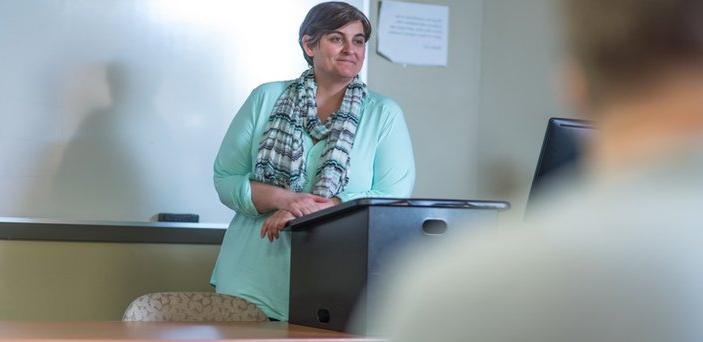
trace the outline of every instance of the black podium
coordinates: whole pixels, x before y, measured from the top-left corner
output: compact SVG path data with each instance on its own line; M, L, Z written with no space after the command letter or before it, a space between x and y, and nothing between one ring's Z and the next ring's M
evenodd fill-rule
M355 333L365 333L366 304L376 300L378 286L384 282L384 266L395 251L411 242L419 244L431 243L457 232L473 228L472 222L496 220L498 212L509 208L508 202L492 201L418 199L378 199L366 198L348 202L292 221L287 229L292 230L289 323ZM348 326L355 310L358 318L353 328Z

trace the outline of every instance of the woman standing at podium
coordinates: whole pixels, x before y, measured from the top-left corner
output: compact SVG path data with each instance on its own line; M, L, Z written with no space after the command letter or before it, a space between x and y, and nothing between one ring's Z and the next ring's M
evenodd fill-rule
M411 193L415 177L414 160L409 135L401 109L394 101L368 89L358 76L365 59L365 50L372 31L368 18L356 8L343 2L328 2L312 7L299 30L299 44L310 67L295 80L267 83L255 88L233 120L226 134L214 164L214 182L221 201L236 212L225 236L211 280L218 293L240 297L256 305L271 319L288 320L290 254L290 233L282 230L288 221L352 199L364 197L408 197Z

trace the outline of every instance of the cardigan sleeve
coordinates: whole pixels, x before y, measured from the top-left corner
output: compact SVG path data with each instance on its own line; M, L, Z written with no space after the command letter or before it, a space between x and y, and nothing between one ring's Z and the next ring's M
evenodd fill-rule
M377 146L373 163L373 173L371 190L360 192L349 192L343 191L336 196L343 202L364 197L394 197L405 198L411 195L415 180L415 168L413 152L410 138L403 114L399 106L393 104L386 113L388 118L381 129L382 133Z
M214 184L221 202L239 214L254 216L260 215L253 203L250 181L250 177L252 170L252 146L257 140L255 136L256 118L260 115L261 107L261 99L260 92L255 89L241 107L229 126L214 163Z

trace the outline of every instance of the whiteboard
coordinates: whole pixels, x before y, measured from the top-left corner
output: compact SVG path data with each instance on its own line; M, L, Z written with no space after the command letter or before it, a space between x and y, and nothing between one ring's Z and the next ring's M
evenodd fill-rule
M308 0L260 0L243 2L230 0L0 0L0 216L82 220L149 221L159 212L198 213L202 222L223 223L231 219L234 212L220 204L212 183L212 164L224 134L235 113L253 88L264 82L296 78L307 66L297 43L298 28L309 8L320 1ZM358 0L351 3L368 13L368 0Z

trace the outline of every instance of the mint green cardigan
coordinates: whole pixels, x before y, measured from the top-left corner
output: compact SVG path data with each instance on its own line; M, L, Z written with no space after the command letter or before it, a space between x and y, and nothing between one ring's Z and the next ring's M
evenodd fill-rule
M224 138L214 164L214 183L221 202L236 212L225 235L211 279L211 283L219 293L240 297L258 306L267 316L280 320L288 320L290 261L290 232L284 232L273 242L260 238L261 225L271 213L259 214L252 201L250 180L262 135L267 126L267 121L275 103L289 82L271 82L257 87L250 95L234 118ZM415 179L414 159L409 135L402 111L395 102L370 90L364 102L359 124L351 153L351 163L348 171L349 183L337 197L344 201L365 197L410 197ZM306 172L308 181L304 191L310 192L325 141L314 144L310 136L305 136L304 147L307 158Z

